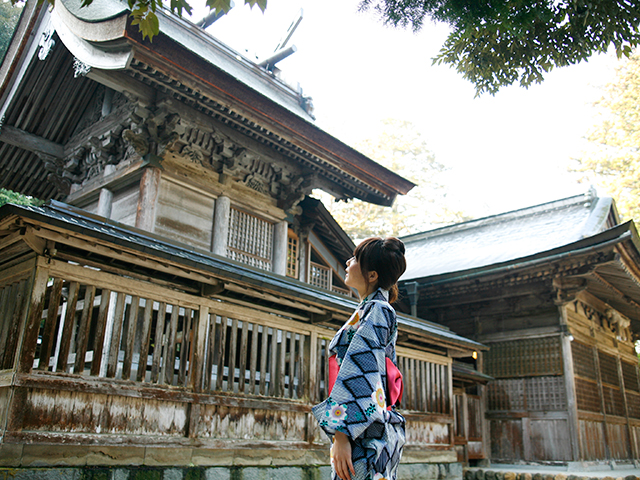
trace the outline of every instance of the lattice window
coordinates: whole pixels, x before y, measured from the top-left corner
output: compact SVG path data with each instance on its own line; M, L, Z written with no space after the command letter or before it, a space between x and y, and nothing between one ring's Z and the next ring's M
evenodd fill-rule
M629 416L636 419L640 418L640 394L634 393L626 390L627 404Z
M309 282L310 284L327 290L331 289L331 273L330 268L310 261L310 271Z
M561 350L561 345L559 337L545 337L541 338L495 343L491 344L491 348L486 355L486 363L487 373L495 378L504 378L526 376L559 375L563 373Z
M524 379L502 379L490 382L488 386L488 409L494 411L521 411L525 409Z
M600 368L602 382L613 386L620 387L619 378L618 374L617 361L615 357L600 351L598 353Z
M293 278L298 278L298 262L299 242L298 238L293 232L289 231L288 238L287 250L287 254L286 275Z
M593 348L584 344L574 341L571 344L572 357L573 357L574 372L576 375L596 381L597 379L597 372L595 364L594 352Z
M621 364L624 382L625 390L628 391L640 392L640 389L638 383L637 364L631 364L621 360Z
M551 377L534 377L525 379L526 402L527 410L532 411L560 411L566 409L566 393L563 376L555 376Z
M623 397L622 393L620 389L603 385L603 391L605 410L606 414L608 415L625 416L625 413L623 401Z
M592 381L576 377L575 379L576 393L578 409L581 410L600 413L602 409L597 383Z
M238 210L231 207L230 216L227 252L227 256L232 259L253 266L266 270L271 270L272 266L272 252L274 225L257 217Z

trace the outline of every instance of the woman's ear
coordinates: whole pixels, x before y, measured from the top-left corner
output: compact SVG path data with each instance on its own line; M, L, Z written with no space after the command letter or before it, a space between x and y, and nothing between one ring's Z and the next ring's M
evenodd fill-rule
M377 271L370 271L368 274L368 283L371 284L376 284L378 281L378 275Z

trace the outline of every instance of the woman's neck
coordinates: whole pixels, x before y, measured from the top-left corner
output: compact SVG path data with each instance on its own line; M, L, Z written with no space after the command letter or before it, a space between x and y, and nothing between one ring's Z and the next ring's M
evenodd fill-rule
M371 294L377 290L377 285L376 285L372 287L371 286L365 291L364 292L360 291L358 293L361 301L366 300Z

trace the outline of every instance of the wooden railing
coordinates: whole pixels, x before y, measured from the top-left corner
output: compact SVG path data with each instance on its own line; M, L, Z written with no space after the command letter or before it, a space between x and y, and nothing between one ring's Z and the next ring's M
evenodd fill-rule
M19 429L6 434L5 438L15 442L104 442L114 444L132 441L127 435L150 435L166 444L181 443L180 438L195 437L214 446L216 437L240 442L263 441L314 444L326 441L310 418L311 406L327 396L327 348L334 331L247 307L198 296L137 279L121 276L59 260L41 258L23 266L20 274L0 274L0 364L6 372L16 372L0 389L13 384L30 389L23 391L24 413ZM452 407L451 359L410 349L398 348L399 364L405 379L405 394L402 407L412 417L410 444L451 444ZM132 408L137 411L147 405L130 429ZM62 414L66 418L62 424L53 420ZM96 411L86 418L87 409Z

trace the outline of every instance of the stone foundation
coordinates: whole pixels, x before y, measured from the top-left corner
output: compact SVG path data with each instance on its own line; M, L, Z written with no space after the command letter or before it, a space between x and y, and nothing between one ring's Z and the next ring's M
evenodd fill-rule
M0 480L331 480L331 470L329 466L256 467L242 467L238 466L224 467L141 467L57 467L35 468L0 468ZM459 463L449 464L401 464L397 480L461 480L463 476L462 468Z

